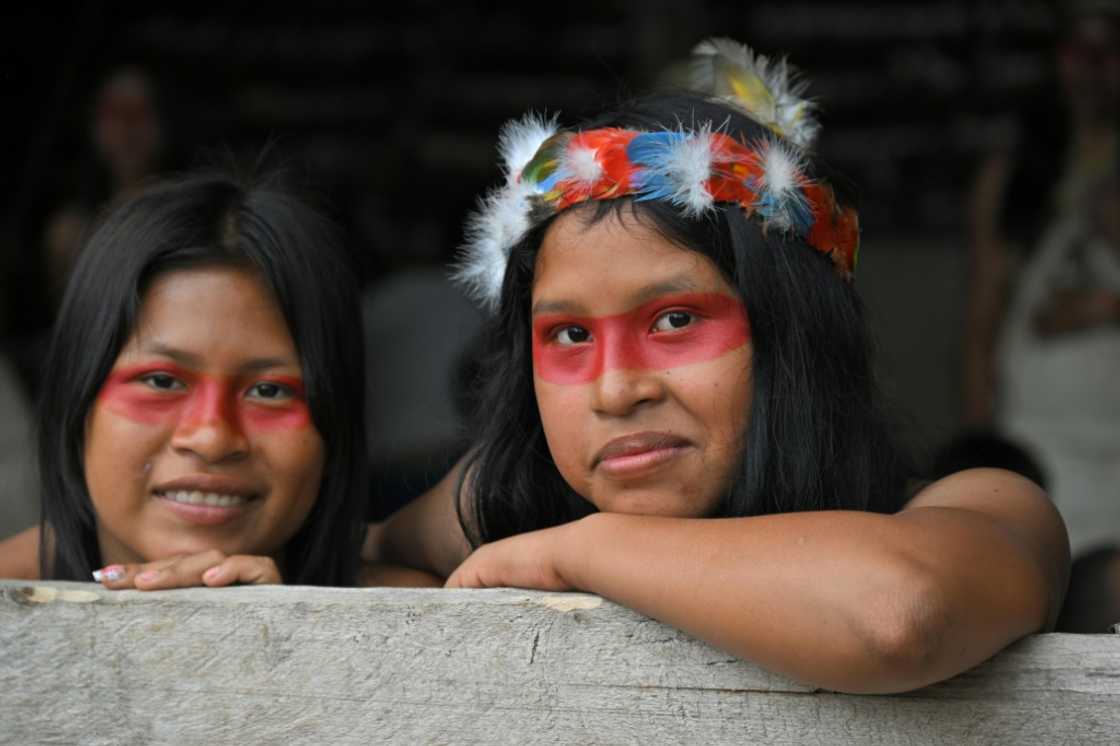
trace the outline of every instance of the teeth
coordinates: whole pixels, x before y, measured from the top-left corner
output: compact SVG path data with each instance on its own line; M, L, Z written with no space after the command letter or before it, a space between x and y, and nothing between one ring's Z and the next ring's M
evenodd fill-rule
M163 496L168 499L180 503L224 507L232 507L241 505L247 502L249 498L244 496L194 491L168 491Z

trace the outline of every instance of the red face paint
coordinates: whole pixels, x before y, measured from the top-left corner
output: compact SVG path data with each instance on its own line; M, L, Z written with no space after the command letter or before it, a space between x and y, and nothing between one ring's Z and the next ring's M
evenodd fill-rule
M168 363L151 363L114 370L106 380L99 394L99 401L112 411L136 422L146 424L179 427L196 427L220 421L242 433L262 430L305 428L311 421L301 381L297 378L276 375L235 377L203 375ZM287 398L272 400L254 397L253 392L260 384L269 384L285 388L290 393ZM163 374L174 384L166 388L154 388L151 377Z
M541 315L534 319L532 344L535 374L544 380L561 384L589 383L611 369L647 370L672 368L714 359L746 343L750 335L745 309L740 301L728 295L712 293L663 296L622 314L602 317L579 317L560 314ZM691 320L679 329L665 325L665 320L675 312L686 313ZM586 340L570 343L571 338L584 336L583 331L573 334L572 327L586 332ZM568 340L561 339L566 329Z

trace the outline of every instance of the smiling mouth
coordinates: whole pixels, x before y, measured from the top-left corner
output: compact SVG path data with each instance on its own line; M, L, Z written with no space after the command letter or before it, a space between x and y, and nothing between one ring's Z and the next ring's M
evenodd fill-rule
M241 507L253 499L253 495L240 495L188 490L170 490L165 492L155 492L156 496L178 504L226 508Z

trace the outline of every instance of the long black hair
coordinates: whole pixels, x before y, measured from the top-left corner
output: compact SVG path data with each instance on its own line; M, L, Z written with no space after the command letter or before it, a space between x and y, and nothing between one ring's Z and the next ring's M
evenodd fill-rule
M355 274L333 223L286 187L279 172L252 178L215 170L153 186L111 213L84 246L63 299L46 360L39 415L39 460L42 495L40 562L43 578L84 580L102 564L96 533L96 518L84 476L85 426L90 409L121 349L131 335L146 289L162 273L203 266L231 266L252 269L273 293L298 351L311 416L325 443L326 459L318 497L304 524L284 547L282 574L287 583L348 586L355 581L365 494L364 366Z
M741 295L751 324L753 397L740 465L714 516L746 516L806 510L847 509L892 512L901 506L912 466L881 403L872 367L872 346L861 301L851 284L838 277L831 260L797 238L764 229L735 205L721 205L713 215L691 220L665 202L616 199L576 207L593 223L629 210L674 244L709 257ZM512 248L480 375L477 446L459 490L460 523L475 544L571 521L596 510L563 480L549 452L534 394L531 348L531 292L537 255L551 222L535 226ZM759 124L723 105L687 94L648 96L584 124L582 128L618 127L654 131L711 122L748 143L767 133ZM840 177L810 162L810 176L827 177L842 202L852 203Z

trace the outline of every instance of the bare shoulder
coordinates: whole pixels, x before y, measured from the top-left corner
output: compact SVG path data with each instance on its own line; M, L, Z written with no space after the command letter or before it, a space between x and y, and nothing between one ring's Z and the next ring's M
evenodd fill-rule
M39 579L38 557L40 528L36 525L0 542L0 577L18 579Z
M931 483L918 492L904 507L899 516L915 516L926 511L951 510L962 516L972 515L974 526L1004 545L1008 542L1033 564L1049 589L1051 624L1055 618L1067 586L1070 561L1068 534L1062 518L1045 491L1029 479L1010 471L991 468L978 468L958 472Z
M995 468L974 468L952 474L930 483L917 492L904 507L903 511L929 507L949 507L974 510L985 513L1008 514L1023 518L1024 513L1061 523L1060 517L1045 491L1032 481L1014 472Z
M1068 555L1068 539L1064 523L1049 497L1042 488L1027 478L1007 470L991 468L975 468L955 473L933 482L922 489L907 503L902 512L931 508L948 508L971 511L982 514L1007 529L1045 543L1059 545Z

